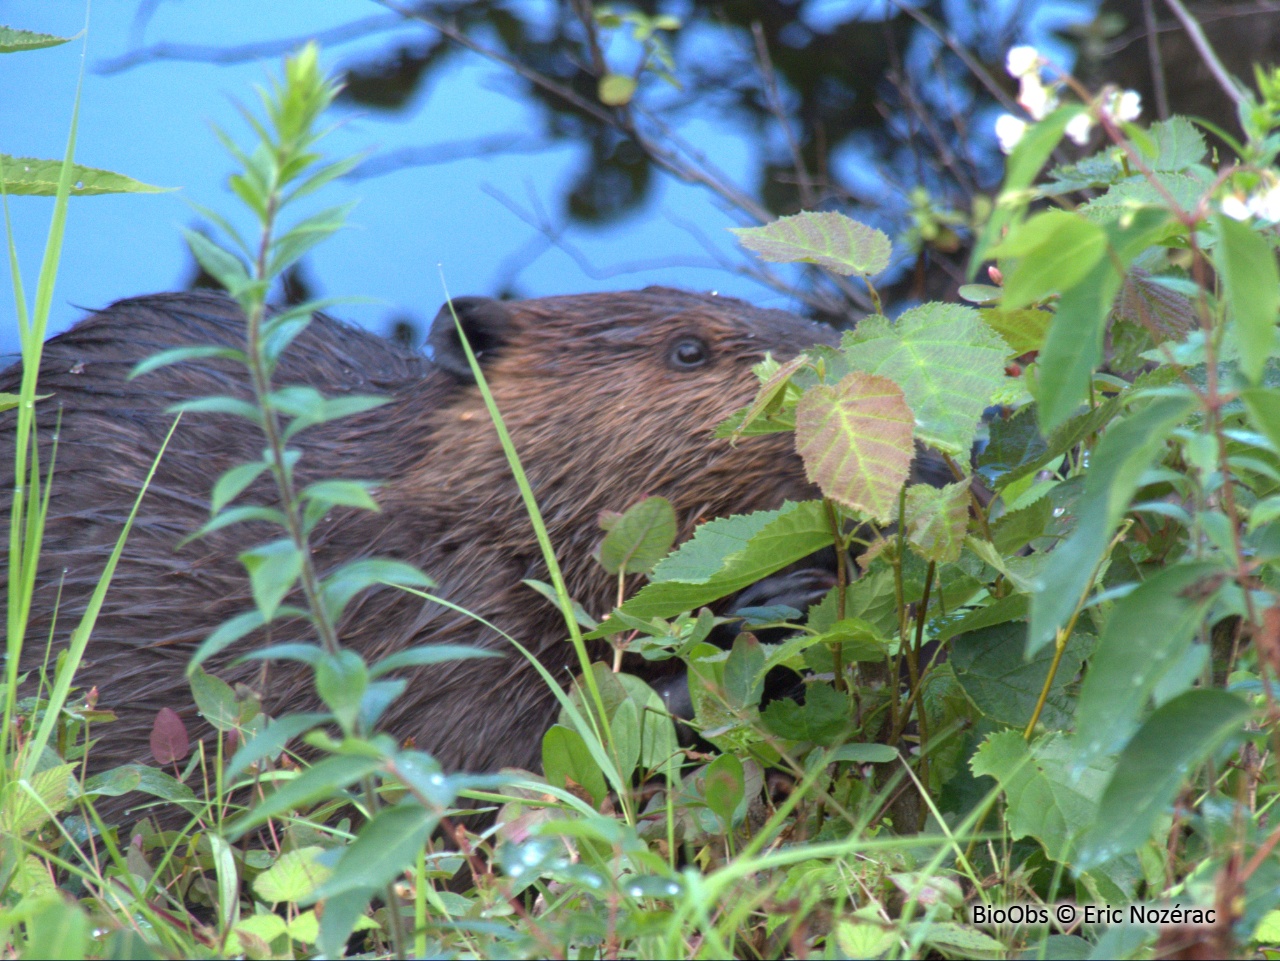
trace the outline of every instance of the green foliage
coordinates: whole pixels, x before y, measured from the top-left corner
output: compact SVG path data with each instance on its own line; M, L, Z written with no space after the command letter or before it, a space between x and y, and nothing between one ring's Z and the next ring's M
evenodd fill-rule
M149 359L134 372L211 357L246 365L252 398L205 397L183 408L241 418L263 432L263 455L213 480L211 519L200 532L253 530L241 553L255 603L206 638L188 669L194 698L218 738L193 746L176 714L157 723L152 747L165 770L136 765L79 780L104 712L68 699L109 575L38 697L18 704L14 638L21 638L31 579L10 577L9 672L3 739L22 731L21 775L0 782L0 939L25 956L198 952L173 912L200 906L202 952L267 958L341 954L358 931L372 954L502 956L1099 956L1140 953L1151 939L1140 928L1066 934L973 926L968 910L979 903L1176 901L1230 911L1239 938L1261 946L1276 928L1275 827L1276 671L1280 661L1280 338L1280 283L1270 193L1280 189L1280 73L1258 72L1258 92L1242 95L1240 163L1208 162L1203 136L1181 117L1143 129L1106 114L1109 94L1053 110L1022 137L975 250L973 269L995 258L992 282L960 290L978 308L927 302L891 319L879 306L835 347L758 365L759 392L719 433L740 444L761 433L790 432L818 497L754 515L712 519L672 551L679 523L669 502L654 496L606 518L595 560L618 587L616 610L587 612L571 598L518 458L465 338L463 344L528 508L550 576L534 586L559 606L582 669L567 691L528 653L560 698L561 715L541 740L542 775L446 773L432 757L377 731L379 720L409 681L398 672L493 652L425 645L369 662L340 643L351 602L373 587L430 588L427 575L399 561L371 557L319 572L309 538L330 511L378 510L378 485L369 479L299 478L298 433L381 404L379 397L331 397L272 377L315 304L270 314L264 300L274 277L342 225L345 207L305 213L287 230L279 218L351 166L320 159L318 121L336 93L311 46L286 62L284 81L263 92L251 149L222 137L241 166L230 186L256 218L260 236L246 239L226 225L225 243L190 233L193 255L239 302L247 319L244 351L195 345ZM888 262L889 238L838 213L802 213L737 235L766 260L812 264L871 283ZM204 669L230 646L288 623L292 638L247 655L309 665L320 710L275 717ZM649 71L669 77L671 17L600 9L595 24L627 35L644 53L634 73L603 72L599 100L625 114ZM813 604L786 598L724 619L703 608L827 548L839 559ZM184 831L97 824L92 799L139 790L193 815ZM44 479L23 453L18 462L10 570L33 573ZM1100 152L1040 175L1073 121L1087 113L1109 140ZM62 211L78 177L88 191L138 185L76 168L70 157L39 175ZM700 742L690 749L668 708L684 683ZM456 807L473 802L499 808L495 828L470 831ZM620 669L637 656L673 669L653 685ZM925 458L947 465L953 482L929 487L911 469ZM57 39L0 30L0 50L47 45ZM115 901L62 899L50 874ZM37 358L43 318L24 329L24 359ZM592 663L588 638L610 640L614 664ZM34 378L5 403L21 412L36 399ZM920 231L961 221L921 209ZM37 303L46 313L53 281L44 275Z

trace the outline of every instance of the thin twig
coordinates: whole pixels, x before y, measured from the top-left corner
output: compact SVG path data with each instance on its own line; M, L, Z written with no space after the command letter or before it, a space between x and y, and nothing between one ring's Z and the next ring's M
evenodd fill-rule
M1169 116L1169 107L1164 68L1157 29L1153 0L1143 0L1143 13L1147 36L1148 54L1156 104L1156 111L1160 120L1167 120Z
M1225 94L1238 106L1245 98L1244 93L1239 85L1222 64L1206 38L1200 26L1187 10L1180 0L1165 0L1166 4L1178 19L1204 62Z

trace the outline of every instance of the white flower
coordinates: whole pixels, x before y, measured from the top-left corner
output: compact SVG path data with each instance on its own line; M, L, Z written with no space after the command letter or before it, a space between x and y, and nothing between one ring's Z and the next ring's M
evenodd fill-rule
M1071 119L1065 127L1065 135L1078 145L1084 146L1088 143L1093 125L1093 121L1088 112L1081 112Z
M1010 114L1001 114L997 119L995 125L995 132L1002 152L1007 155L1012 152L1027 130L1028 124L1024 121Z
M1141 114L1141 98L1139 92L1132 90L1115 91L1108 96L1104 96L1102 103L1102 109L1111 117L1121 122L1130 122L1136 120Z
M1023 45L1011 48L1008 52L1006 60L1006 68L1011 77L1020 79L1037 71L1041 62L1040 56L1037 50L1031 46Z
M1252 197L1249 207L1261 219L1271 222L1280 221L1280 185L1274 184L1265 191Z
M1221 208L1223 213L1227 216L1233 219L1242 221L1250 218L1251 212L1246 204L1238 196L1232 195L1226 195L1221 202Z
M1031 73L1021 77L1018 103L1024 107L1035 121L1043 119L1047 113L1057 105L1057 100L1050 88L1046 88L1040 81L1038 74Z

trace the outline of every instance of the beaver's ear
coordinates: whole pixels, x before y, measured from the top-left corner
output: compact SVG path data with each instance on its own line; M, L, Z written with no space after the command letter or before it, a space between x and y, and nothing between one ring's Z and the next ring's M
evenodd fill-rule
M512 317L506 305L497 300L481 297L459 297L452 300L452 313L448 302L442 307L432 323L427 340L435 364L466 380L474 379L454 321L455 312L472 350L481 362L486 355L503 346L508 340L513 327Z

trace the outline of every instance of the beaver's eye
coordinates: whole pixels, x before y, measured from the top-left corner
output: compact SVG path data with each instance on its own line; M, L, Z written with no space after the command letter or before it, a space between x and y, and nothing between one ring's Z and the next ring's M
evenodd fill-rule
M705 343L697 337L687 336L677 340L671 345L668 355L668 365L675 370L692 370L706 365L710 359L710 352Z

